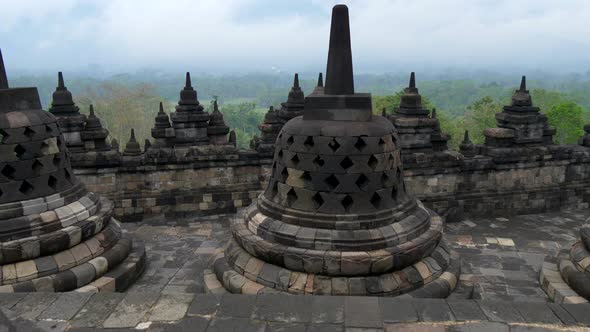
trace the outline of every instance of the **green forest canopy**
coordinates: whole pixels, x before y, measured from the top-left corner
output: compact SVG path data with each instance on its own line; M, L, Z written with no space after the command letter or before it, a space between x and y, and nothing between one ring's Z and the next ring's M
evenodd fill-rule
M158 108L159 101L164 101L165 109L168 113L174 110L183 81L183 77L140 73L117 75L102 79L96 79L81 75L66 78L66 84L83 112L87 112L89 104L93 104L96 112L111 135L123 144L128 140L130 129L135 128L137 138L141 142L151 137L151 131ZM465 130L469 130L472 140L477 143L483 143L483 128L495 126L495 113L500 112L503 105L508 104L519 78L496 76L488 82L485 76L466 79L438 79L432 78L416 81L425 105L428 109L437 108L437 116L441 122L441 129L452 136L450 147L457 148ZM212 99L217 98L227 125L236 131L239 147L247 148L252 135L259 135L258 125L262 120L269 106L280 107L280 103L285 101L292 83L292 76L256 74L229 76L193 75L193 83L199 94L199 101L210 111ZM582 133L583 124L590 122L590 73L571 77L555 77L551 79L529 80L533 101L547 116L551 125L557 128L556 143L575 143ZM381 113L383 108L390 114L398 104L401 92L407 83L407 78L402 75L360 75L356 78L355 90L373 92L374 113ZM16 76L10 83L14 86L38 86L44 107L48 108L56 83L56 76ZM307 93L311 92L316 82L314 75L300 75L301 88Z

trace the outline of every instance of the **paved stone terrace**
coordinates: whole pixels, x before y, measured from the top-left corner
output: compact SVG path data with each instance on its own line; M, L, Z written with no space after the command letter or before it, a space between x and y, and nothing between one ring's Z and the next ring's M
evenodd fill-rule
M83 331L87 328L142 329L152 331L371 331L392 330L405 327L421 331L459 331L463 330L522 331L551 329L566 330L577 324L590 325L590 305L558 305L550 303L538 283L539 271L545 257L570 246L576 239L578 230L590 213L589 209L505 218L471 219L445 225L449 242L461 255L463 272L458 290L448 300L410 300L401 298L387 299L352 297L307 297L262 295L255 297L232 295L216 296L205 294L202 275L216 249L222 247L229 237L228 222L232 216L218 216L172 222L155 218L143 223L124 223L126 230L145 240L149 264L144 274L125 294L117 293L82 294L78 293L55 294L47 293L0 294L0 307L24 332L38 328L50 331Z

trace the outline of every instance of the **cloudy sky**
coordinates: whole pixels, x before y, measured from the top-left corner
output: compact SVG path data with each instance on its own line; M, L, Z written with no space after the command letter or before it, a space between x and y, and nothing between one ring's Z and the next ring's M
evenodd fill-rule
M0 43L7 65L14 69L38 68L50 71L99 67L116 70L124 69L189 67L210 70L313 70L325 67L331 7L337 2L328 0L177 0L0 0ZM351 0L346 2L350 9L354 63L357 71L390 71L401 67L484 69L512 68L587 72L590 67L590 0Z

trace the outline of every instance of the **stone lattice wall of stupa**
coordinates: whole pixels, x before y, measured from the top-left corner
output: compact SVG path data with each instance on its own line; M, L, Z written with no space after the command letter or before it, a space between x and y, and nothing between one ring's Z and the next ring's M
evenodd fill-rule
M354 93L348 12L346 5L336 5L333 10L325 90L306 97L303 113L285 124L278 136L271 168L271 178L265 191L245 212L231 222L232 239L224 253L217 256L214 263L215 275L230 292L251 294L272 291L300 294L362 295L392 296L402 294L423 297L447 297L455 287L460 270L460 263L457 255L449 250L443 239L441 218L405 192L399 138L393 125L387 118L372 115L370 94Z
M55 116L42 110L37 88L10 88L6 84L0 87L0 241L2 248L0 259L0 292L39 291L120 291L128 287L143 270L145 259L145 251L143 245L122 234L120 224L112 217L114 205L106 199L87 191L85 187L73 173L66 143ZM0 53L0 73L4 74L3 61Z

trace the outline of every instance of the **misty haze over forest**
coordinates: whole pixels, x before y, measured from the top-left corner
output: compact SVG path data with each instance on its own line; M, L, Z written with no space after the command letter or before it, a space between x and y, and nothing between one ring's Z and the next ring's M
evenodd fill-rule
M59 71L65 72L66 84L83 112L92 104L114 138L125 141L132 126L140 139L148 138L159 101L164 101L167 112L173 111L183 84L185 72L190 71L202 104L209 108L212 99L218 99L227 123L237 131L240 147L247 147L249 140L259 132L257 126L270 106L277 108L286 100L295 72L299 73L303 90L307 94L313 90L318 72L325 71L331 7L338 1L237 0L207 1L181 0L160 1L92 0L15 1L0 0L0 42L11 86L38 86L44 109L49 107ZM582 123L590 122L590 43L588 23L590 2L585 0L556 1L548 0L451 0L447 1L429 0L352 0L346 2L351 11L351 32L356 91L373 93L374 113L392 111L398 101L399 93L407 84L410 71L416 71L418 88L430 107L437 108L443 129L454 137L450 145L456 147L464 129L469 129L477 142L484 127L495 124L494 114L508 102L522 75L526 75L533 100L557 127L560 143L573 143L581 132Z

